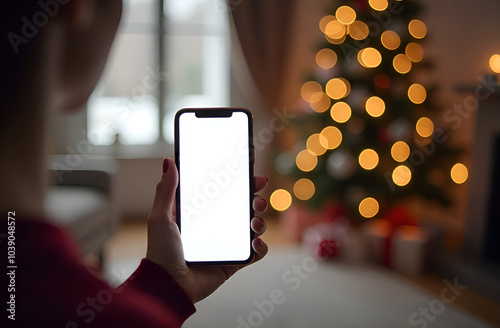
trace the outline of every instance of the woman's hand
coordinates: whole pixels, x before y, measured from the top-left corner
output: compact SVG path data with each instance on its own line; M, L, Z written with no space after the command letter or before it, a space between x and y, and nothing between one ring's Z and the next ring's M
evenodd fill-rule
M178 182L178 174L174 162L166 158L164 162L164 173L157 186L153 207L148 217L148 242L147 259L157 264L167 271L179 284L185 291L194 303L203 299L212 293L230 277L244 266L206 266L186 266L181 239L175 216L175 193ZM262 218L254 217L251 221L251 227L256 237L252 242L252 246L255 252L254 258L250 264L258 261L264 257L268 250L267 245L258 237L264 233L266 226ZM259 196L254 196L253 207L256 212L263 212L267 206L267 202ZM255 176L255 192L261 191L267 184L267 178L260 176Z

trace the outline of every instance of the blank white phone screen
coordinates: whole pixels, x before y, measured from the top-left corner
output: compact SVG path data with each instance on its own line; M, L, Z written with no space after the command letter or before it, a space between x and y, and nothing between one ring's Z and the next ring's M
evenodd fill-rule
M250 257L250 180L249 173L250 157L248 136L249 118L244 112L233 112L231 117L198 117L192 112L184 112L179 119L179 150L181 235L186 260L192 262L230 261L244 261Z

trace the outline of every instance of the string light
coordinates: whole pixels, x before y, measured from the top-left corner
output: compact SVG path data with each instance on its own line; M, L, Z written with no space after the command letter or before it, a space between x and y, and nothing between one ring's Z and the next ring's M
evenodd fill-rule
M337 78L333 78L328 81L326 85L326 93L333 99L337 100L342 98L346 96L347 94L348 88L346 83L344 79Z
M468 176L468 171L467 167L463 164L461 163L457 163L452 167L451 172L451 177L454 182L458 184L462 184L463 183L467 180Z
M399 165L401 166L396 167L393 172L392 177L394 183L399 186L403 186L407 185L410 181L412 175L410 170L407 166L403 165Z
M394 57L393 62L394 69L399 73L401 74L405 74L409 72L411 70L412 64L411 60L405 55L403 54L399 54Z
M371 170L375 168L378 165L379 161L379 157L377 153L377 152L372 149L364 149L360 154L358 160L361 167L366 170Z
M490 68L496 73L500 73L500 54L495 54L491 56L489 62Z
M337 45L341 44L345 41L346 37L345 33L341 38L338 39L332 38L325 34L325 38L332 44Z
M329 22L336 20L335 16L331 15L327 15L322 18L319 23L320 30L324 33L326 33L326 27Z
M427 28L425 24L421 21L417 19L415 19L409 22L408 29L409 31L412 36L417 39L421 39L425 37L427 33Z
M369 4L374 10L381 11L385 10L388 6L388 1L386 0L369 0Z
M377 49L370 47L363 49L358 52L358 60L362 66L368 68L372 68L376 67L381 63L382 57L380 53Z
M420 138L420 136L417 132L417 135L415 137L415 142L419 145L424 146L428 145L432 142L432 138L426 137L428 138Z
M339 77L339 79L343 81L345 85L346 89L346 92L344 96L345 97L349 95L351 91L351 86L350 82L346 79L342 77Z
M385 111L385 102L380 98L376 96L372 96L366 101L365 108L368 114L373 117L378 117L382 115Z
M311 171L316 167L317 163L317 156L308 150L306 149L298 153L297 157L296 158L296 164L299 169L305 172L307 172Z
M359 211L362 216L366 218L371 218L375 216L378 213L379 209L379 204L377 200L371 197L367 197L360 202L359 207Z
M425 89L421 84L415 83L410 86L408 90L408 96L411 102L415 103L416 104L420 104L424 102L426 98L427 94L426 90Z
M315 187L314 183L310 180L306 178L302 178L295 183L294 186L293 190L296 197L301 200L307 200L311 198L314 195L315 191Z
M345 36L346 32L346 28L344 24L343 24L337 20L334 20L329 22L326 26L325 30L325 34L329 37L333 39L340 39Z
M397 141L399 142L394 143L392 147L391 148L391 155L394 160L398 162L403 162L408 159L408 158L410 154L410 149L407 143L406 143L402 141Z
M327 151L326 146L328 145L328 141L327 138L318 133L311 135L308 139L306 143L306 147L309 151L318 156L322 155Z
M301 88L301 96L305 101L310 102L310 99L313 95L314 94L318 92L322 92L322 87L318 82L314 81L307 81Z
M390 50L394 50L398 48L401 44L401 40L399 36L396 32L389 30L386 31L381 34L381 41L384 47Z
M342 134L338 128L333 126L327 126L321 131L321 135L325 137L327 140L327 144L326 148L331 150L336 148L341 144L342 140Z
M273 208L278 211L283 211L287 209L288 209L292 202L292 198L289 192L283 189L278 189L273 192L270 197L270 203Z
M330 98L326 93L322 92L318 92L314 94L313 94L310 99L310 105L313 110L319 113L325 112L326 111L330 108L331 102Z
M413 62L420 62L423 58L424 54L423 49L419 44L412 42L405 47L405 53L408 58Z
M335 15L339 22L343 24L348 25L354 22L356 18L356 13L351 7L347 6L341 6L336 10L336 14Z
M324 69L327 69L331 68L336 64L337 60L337 55L332 49L327 48L323 49L322 49L317 53L316 58L316 62L318 66Z
M416 126L416 130L418 134L422 137L426 138L432 135L434 131L434 125L432 121L428 118L426 117L422 117L417 121Z
M369 34L369 28L364 22L360 21L355 21L350 25L348 27L348 34L355 40L362 40L366 38Z
M350 106L346 103L344 102L336 102L331 108L331 112L330 112L332 119L339 123L344 123L348 121L351 116L352 111Z

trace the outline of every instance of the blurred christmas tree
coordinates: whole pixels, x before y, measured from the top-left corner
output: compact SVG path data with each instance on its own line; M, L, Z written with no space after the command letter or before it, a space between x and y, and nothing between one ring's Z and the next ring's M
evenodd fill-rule
M326 39L315 56L318 68L301 89L304 111L285 134L285 139L298 134L298 144L292 149L285 149L276 156L275 165L278 171L294 178L293 193L296 199L318 208L333 200L339 200L352 218L372 218L408 195L419 195L447 205L451 202L446 194L446 183L451 182L462 183L467 177L466 167L453 161L458 152L447 145L448 136L445 130L435 125L432 119L440 112L432 100L435 89L426 72L432 68L431 63L424 59L424 51L420 43L427 35L427 26L417 18L421 8L416 1L356 0L340 2L333 11L334 15L327 15L318 23ZM278 190L270 197L274 209L283 210L290 204L292 191Z

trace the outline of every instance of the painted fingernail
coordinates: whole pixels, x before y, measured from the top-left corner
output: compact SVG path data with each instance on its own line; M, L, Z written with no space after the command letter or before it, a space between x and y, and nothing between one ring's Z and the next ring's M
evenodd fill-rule
M169 162L168 158L165 157L163 163L163 173L166 173L168 170L169 166Z
M262 199L263 203L264 201L265 207L267 207L267 202L263 197Z

